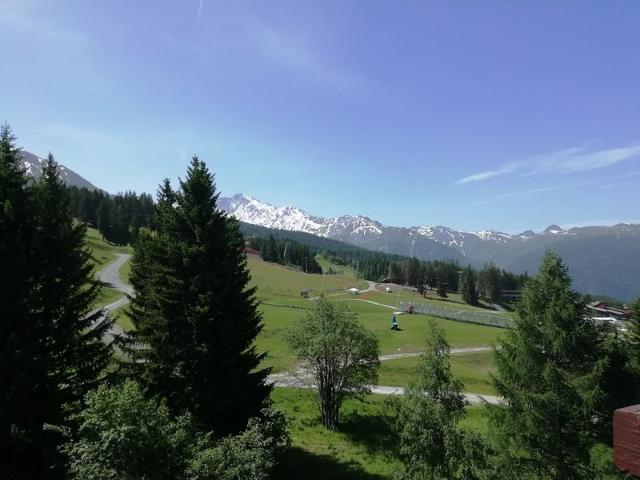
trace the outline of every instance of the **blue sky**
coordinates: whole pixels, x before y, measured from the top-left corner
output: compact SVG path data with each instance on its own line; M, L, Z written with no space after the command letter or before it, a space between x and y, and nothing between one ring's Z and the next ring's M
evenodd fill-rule
M22 147L42 156L51 150L58 160L110 192L128 189L153 192L162 179L183 176L190 156L196 153L216 172L218 187L226 195L242 192L277 205L293 204L317 215L363 214L389 225L441 224L463 229L498 229L510 232L542 228L554 222L563 226L640 220L640 1L462 1L456 2L324 1L65 1L3 0L0 10L0 121L9 121Z

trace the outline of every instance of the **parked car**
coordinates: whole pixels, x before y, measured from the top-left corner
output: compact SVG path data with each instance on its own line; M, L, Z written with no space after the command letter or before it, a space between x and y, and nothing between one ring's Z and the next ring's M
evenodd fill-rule
M385 289L387 293L391 293L392 291L391 287L386 287L386 289Z

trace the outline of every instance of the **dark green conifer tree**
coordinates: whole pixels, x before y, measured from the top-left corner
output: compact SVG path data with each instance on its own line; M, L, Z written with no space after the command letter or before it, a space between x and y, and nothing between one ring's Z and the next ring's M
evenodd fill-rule
M589 465L589 450L597 427L594 423L602 396L601 385L602 374L607 362L598 355L603 336L594 324L583 315L583 308L571 286L571 279L559 256L549 252L544 258L538 276L530 280L525 287L514 328L508 332L495 351L496 372L494 382L497 393L505 399L505 405L492 408L491 419L506 460L503 464L520 478L581 479L593 478Z
M471 305L478 305L478 298L476 280L476 275L471 266L467 266L462 272L461 277L461 291L463 300L467 303Z
M266 254L267 252L267 261L274 262L278 262L279 258L279 253L277 245L274 236L270 235L268 239Z
M62 440L56 427L64 426L65 419L88 389L95 385L110 356L110 350L102 341L102 335L109 326L108 322L98 323L100 312L90 313L98 291L92 286L93 272L84 243L84 227L73 222L69 198L51 156L44 167L42 180L29 188L21 168L19 151L15 147L9 129L5 126L0 136L0 253L4 266L0 271L0 402L0 478L60 478L64 470L57 449Z
M142 380L150 392L165 396L174 412L190 411L201 426L219 436L240 431L250 417L258 415L269 395L270 388L265 382L268 371L258 368L263 356L256 353L253 343L262 326L255 298L255 288L250 288L243 241L237 222L219 210L216 205L218 196L212 176L203 162L194 157L178 192L173 192L167 182L161 187L153 231L143 231L135 247L132 268L132 281L137 293L132 302L132 317L137 330L133 338L146 346L137 350L136 357L144 357Z
M35 477L47 469L41 450L34 446L34 435L41 433L42 425L34 418L37 413L31 411L34 390L41 375L33 361L38 355L38 342L33 338L39 334L35 331L32 315L32 293L35 289L34 272L33 243L36 236L35 209L32 192L26 188L27 180L22 167L20 151L15 146L15 138L7 124L0 130L0 256L2 263L0 273L0 478L28 478L30 474Z

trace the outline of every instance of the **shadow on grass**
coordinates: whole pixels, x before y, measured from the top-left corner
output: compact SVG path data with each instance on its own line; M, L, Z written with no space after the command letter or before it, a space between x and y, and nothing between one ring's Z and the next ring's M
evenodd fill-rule
M297 447L293 447L286 451L282 456L278 465L273 473L273 478L288 480L294 480L305 479L310 480L321 479L344 480L382 480L386 477L365 472L357 462L351 462L347 463L339 462L327 455L317 455Z
M397 448L397 436L393 430L390 416L384 415L361 414L357 412L353 412L343 416L339 426L339 431L348 436L351 441L361 445L366 448L369 453L382 453L395 455Z

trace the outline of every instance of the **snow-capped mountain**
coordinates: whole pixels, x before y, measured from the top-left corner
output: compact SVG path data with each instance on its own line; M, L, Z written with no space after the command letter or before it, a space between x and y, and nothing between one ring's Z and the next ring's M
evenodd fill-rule
M482 254L482 250L489 250L515 242L520 243L542 235L551 235L568 233L556 225L552 225L540 234L528 231L518 235L512 235L494 230L474 231L461 231L445 226L389 227L362 215L347 215L328 219L311 215L296 207L291 206L277 207L241 193L231 197L219 199L220 207L241 221L269 228L292 231L300 231L328 238L336 239L376 249L411 255L416 254L416 243L429 240L450 248L446 253L452 258L467 257L473 258L477 256L483 259L491 255ZM408 248L400 248L397 244L394 252L387 244L390 237L406 238Z
M45 160L45 159L37 156L29 152L22 150L20 153L22 156L23 165L28 176L39 179L42 174L42 170ZM87 188L91 190L99 190L93 184L70 169L59 163L59 172L60 176L65 183L70 186L76 186L82 188Z
M361 236L374 235L378 236L382 234L383 225L366 217L347 215L340 217L327 219L320 217L313 216L296 207L291 206L277 207L260 201L252 197L240 194L228 198L222 197L218 203L219 207L231 214L239 220L244 222L275 229L294 231L300 231L328 238L333 238L339 236L347 231L352 234Z
M546 250L554 250L562 256L574 278L574 285L579 291L610 295L617 298L630 299L637 296L640 280L640 224L621 224L613 226L594 226L564 229L557 225L551 225L539 233L529 230L513 235L493 230L470 232L457 230L444 226L416 226L411 228L387 226L362 215L348 215L328 219L311 215L295 206L277 207L239 193L231 198L219 198L218 206L242 222L276 229L303 232L352 244L373 250L416 257L424 260L451 259L478 267L490 261L507 270L519 273L535 271Z
M440 258L462 259L464 255L456 250L425 236L421 236L411 229L386 226L365 216L357 215L347 215L328 219L311 215L296 207L289 206L277 207L242 194L238 194L232 197L218 199L218 206L243 222L270 228L293 231L300 231L323 237L342 241L370 249L431 259Z

